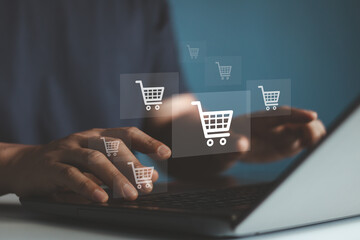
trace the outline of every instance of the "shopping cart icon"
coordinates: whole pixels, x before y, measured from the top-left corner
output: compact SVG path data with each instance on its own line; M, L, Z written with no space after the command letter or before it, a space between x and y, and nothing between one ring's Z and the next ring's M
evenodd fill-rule
M218 66L220 76L223 81L226 77L226 80L230 80L229 79L231 75L232 66L221 66L219 62L215 62Z
M164 87L143 87L143 85L142 80L137 80L134 82L140 84L140 86L142 93L143 99L146 106L146 110L149 111L151 110L151 105L155 105L155 109L158 110L160 109L160 106L158 105L162 104L162 100L164 91Z
M131 165L132 167L133 172L136 184L137 184L137 188L141 190L142 186L141 184L146 184L145 186L146 188L150 188L151 187L153 171L154 171L154 167L147 167L135 168L134 163L132 162L128 162L128 165Z
M199 48L191 48L190 45L187 45L187 49L188 48L191 59L197 59L197 58L199 54Z
M106 141L104 137L101 137L102 141L103 140L106 152L108 157L110 157L112 153L114 157L115 156L116 156L118 152L119 146L120 141Z
M212 147L215 141L211 138L221 138L219 142L221 145L225 145L227 141L225 137L229 137L230 135L229 131L232 119L233 114L233 110L215 111L203 112L200 101L194 101L190 103L193 105L197 105L200 117L203 130L204 136L207 140L207 146Z
M280 91L264 91L264 90L263 86L258 86L262 91L263 98L265 106L266 106L266 110L269 111L271 106L272 106L273 110L276 110L278 105L279 95L280 97Z

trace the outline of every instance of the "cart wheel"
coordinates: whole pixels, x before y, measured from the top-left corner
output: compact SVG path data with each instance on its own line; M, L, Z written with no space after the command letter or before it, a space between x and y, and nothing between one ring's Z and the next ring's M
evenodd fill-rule
M275 106L273 106L273 110L276 110L278 108Z
M113 153L113 156L117 156L117 153Z
M156 110L159 110L160 108L159 104L158 106L157 104L155 107Z
M209 147L213 146L214 142L213 139L209 139L207 140L207 144Z
M270 109L270 107L266 107L266 110L269 111Z
M151 106L147 105L149 106L146 106L146 110L149 111L151 110Z
M109 157L112 155L109 153L106 155Z
M220 142L221 145L225 145L227 141L225 138L221 138L219 142Z
M146 185L146 188L150 188L151 186L148 182Z
M138 184L137 187L137 189L141 189L142 188L141 184Z

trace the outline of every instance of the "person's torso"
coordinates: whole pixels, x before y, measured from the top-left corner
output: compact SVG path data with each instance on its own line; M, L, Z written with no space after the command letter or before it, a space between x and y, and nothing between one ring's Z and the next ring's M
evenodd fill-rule
M119 110L120 103L119 90L120 86L119 79L121 73L144 73L177 71L176 54L169 54L174 59L166 59L159 53L162 45L173 44L173 40L163 12L164 5L163 1L111 0L62 1L54 0L40 0L28 1L10 0L0 2L0 124L0 141L28 143L43 143L76 132L96 127L100 128L115 127L126 125L140 126L142 120L120 121ZM143 111L143 107L136 108L129 104L133 111Z

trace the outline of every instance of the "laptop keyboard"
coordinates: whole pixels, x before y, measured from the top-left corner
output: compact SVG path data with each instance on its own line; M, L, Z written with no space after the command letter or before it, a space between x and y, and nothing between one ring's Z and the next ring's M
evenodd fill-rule
M245 186L222 189L189 192L183 193L165 193L141 196L135 201L113 200L109 203L116 207L139 208L148 208L160 210L163 209L165 210L198 211L202 212L207 211L215 212L219 211L223 212L227 210L230 212L241 212L249 208L257 200L266 193L269 188L269 185L262 184L260 185Z

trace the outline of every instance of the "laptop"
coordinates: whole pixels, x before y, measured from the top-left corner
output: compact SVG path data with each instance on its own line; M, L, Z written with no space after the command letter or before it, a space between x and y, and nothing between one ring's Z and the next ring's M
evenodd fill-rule
M360 190L357 186L360 182L360 97L358 97L330 128L326 137L320 141L317 145L303 153L298 159L274 181L245 185L219 186L200 189L183 187L177 191L173 191L142 196L137 201L112 200L104 204L93 203L69 197L66 202L48 198L32 197L20 198L22 205L31 210L58 215L111 223L120 226L130 226L141 229L147 228L158 229L162 231L171 231L222 237L243 236L249 236L343 219L360 215Z

